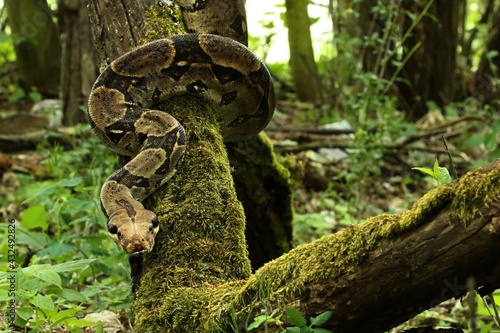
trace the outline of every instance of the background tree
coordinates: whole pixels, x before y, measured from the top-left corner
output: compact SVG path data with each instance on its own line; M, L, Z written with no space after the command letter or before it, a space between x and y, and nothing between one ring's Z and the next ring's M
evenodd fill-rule
M296 93L301 101L310 101L318 105L321 103L321 86L316 67L312 45L310 29L311 21L307 9L309 0L288 0L285 2L286 8L286 22L288 30L288 40L290 52L290 59L289 61Z
M413 15L401 15L403 32L410 31L415 22L413 18L424 12L426 7L430 5L426 14L421 20L417 22L411 34L403 42L403 58L413 52L404 65L399 77L397 86L399 91L398 99L405 112L408 119L417 120L427 113L427 101L434 101L438 106L443 107L453 101L458 94L459 84L458 86L457 66L458 31L460 20L460 15L464 0L450 2L436 1L403 1L402 13L409 12Z
M82 111L81 106L86 104L87 99L98 71L96 58L93 46L89 20L85 2L73 0L58 0L58 21L61 34L62 51L61 82L60 97L62 102L65 125L73 125L78 123L87 122L87 115Z
M345 15L337 15L345 32L349 33L353 38L360 37L359 50L363 71L372 73L378 77L378 82L369 83L376 87L374 91L376 95L390 94L397 97L399 109L403 111L408 119L414 121L427 114L428 102L433 100L440 108L465 95L464 84L460 83L461 75L457 66L458 48L462 41L464 16L465 0L457 1L445 5L442 1L372 1L360 2L346 1L339 1L340 11L357 13L357 21ZM391 89L385 88L387 81ZM372 114L375 110L366 110ZM349 54L352 50L346 49ZM344 52L341 48L339 52Z
M61 64L61 47L59 37L59 32L56 25L53 20L53 15L45 0L6 0L5 3L7 10L9 27L10 25L13 37L15 41L16 59L23 86L28 91L34 89L44 94L51 96L57 96L59 91L59 76Z
M473 83L472 92L482 103L491 104L497 103L500 98L500 90L498 89L500 61L500 5L497 0L496 6L492 6L495 1L490 1L491 6L486 7L484 16L484 21L488 21L488 17L491 17L491 24L488 32L489 38L485 49L481 57L478 68L474 76Z

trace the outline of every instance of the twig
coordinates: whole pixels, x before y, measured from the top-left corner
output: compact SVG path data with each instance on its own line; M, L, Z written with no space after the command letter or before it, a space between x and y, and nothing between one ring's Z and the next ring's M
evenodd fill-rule
M444 144L446 153L448 156L454 179L458 179L458 174L456 169L456 165L454 164L453 159L449 150L446 139L444 135L441 136L441 137Z

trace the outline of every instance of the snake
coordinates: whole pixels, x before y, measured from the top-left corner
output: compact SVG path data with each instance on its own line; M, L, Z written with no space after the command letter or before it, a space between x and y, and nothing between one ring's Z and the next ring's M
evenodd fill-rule
M275 93L271 76L265 65L246 45L246 22L243 2L239 0L177 0L188 33L155 40L141 46L115 59L100 74L92 87L88 103L88 115L90 124L97 137L114 151L126 163L109 176L103 183L100 193L101 208L107 219L107 231L111 238L130 256L139 256L152 250L160 225L158 215L144 207L143 201L170 180L178 168L189 145L185 129L179 121L160 107L174 97L186 95L199 98L210 105L217 119L223 139L228 142L244 140L254 136L264 129L273 115L275 104Z

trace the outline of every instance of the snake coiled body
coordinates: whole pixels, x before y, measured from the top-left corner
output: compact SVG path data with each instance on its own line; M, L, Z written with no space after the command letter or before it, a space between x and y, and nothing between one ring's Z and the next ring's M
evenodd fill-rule
M152 249L155 237L159 229L159 222L156 214L144 208L142 201L166 182L174 173L187 145L184 128L176 119L166 112L154 109L156 105L162 104L174 96L189 95L202 99L211 105L220 124L221 133L226 141L243 140L255 135L265 127L272 116L274 108L274 88L268 71L262 62L247 48L241 43L246 37L236 38L246 31L246 23L241 12L241 2L231 2L235 13L241 16L227 20L236 30L230 27L226 29L235 31L233 38L240 41L212 34L187 34L154 41L138 48L116 59L101 73L94 85L89 98L89 115L90 123L97 136L117 153L130 161L112 174L104 183L100 196L102 208L108 220L107 226L110 236L130 255L139 255ZM178 1L184 11L192 15L220 5L226 1L195 1L198 7L188 6L194 1ZM217 33L214 26L209 26L208 31Z

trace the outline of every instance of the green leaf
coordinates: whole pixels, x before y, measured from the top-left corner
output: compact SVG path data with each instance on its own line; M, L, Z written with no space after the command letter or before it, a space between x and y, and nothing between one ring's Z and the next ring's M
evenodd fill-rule
M30 207L24 211L21 215L21 225L27 229L31 229L40 228L44 231L47 230L48 226L45 209L42 205L36 205Z
M82 177L73 177L75 178L64 179L55 184L62 187L72 187L76 186L81 183L82 183L83 179Z
M31 307L23 307L17 310L17 315L25 321L28 321L31 316L33 315L34 311Z
M20 100L26 96L26 94L23 89L19 88L15 89L8 98L9 103L15 103Z
M300 312L300 311L294 308L287 308L285 309L288 320L291 324L296 326L299 327L303 327L307 324L306 320Z
M84 268L96 260L97 259L82 259L78 260L69 261L59 264L53 265L52 268L53 271L58 273L75 271Z
M46 233L30 231L26 229L22 228L18 228L19 232L17 239L17 245L28 245L35 248L45 247L50 241L50 237Z
M32 102L36 103L41 101L42 100L42 96L39 92L33 91L35 92L29 92L28 95Z
M266 315L261 315L256 317L255 317L253 322L247 327L247 330L251 330L255 328L257 328L267 320L268 316Z
M333 312L331 311L326 311L315 317L311 317L310 320L311 324L315 326L322 326L329 320L332 315Z
M84 326L93 327L97 326L98 323L97 323L93 321L81 319L72 318L71 320L67 320L66 323L67 325L72 326L76 326L77 328L86 327Z
M493 133L489 133L484 136L484 142L485 148L489 151L495 149L497 146L497 133L495 132L491 132Z
M473 148L479 147L483 142L484 141L482 136L478 135L474 136L472 136L465 141L465 143L468 147Z
M54 310L54 304L51 298L47 296L39 295L35 295L31 300L30 298L30 303L39 308L43 310Z
M56 258L57 258L62 255L71 253L75 250L74 246L61 241L57 241L53 240L49 245L45 247L45 249L41 251L36 254L40 257L44 257L42 256L47 255L54 260Z
M10 301L11 298L13 298L8 295L9 293L9 291L4 289L0 289L0 301L2 302L6 302Z
M28 278L24 272L25 268L17 271L17 285L19 289L17 291L17 296L23 298L29 298L41 291L43 287L42 281L36 278Z
M439 168L440 168L438 160L436 159L434 164L433 167L433 177L437 180L438 180L439 172Z
M74 309L69 309L56 311L56 313L52 315L50 319L55 324L57 324L63 322L67 323L69 319L73 318L77 312L81 311L81 310L73 308Z
M484 325L481 329L479 333L487 333L492 332L491 329L495 323L495 321L491 321L491 322Z
M301 327L287 327L286 330L286 332L296 333L300 333L302 332Z
M29 275L31 275L41 280L60 287L62 282L60 276L53 270L51 265L47 264L43 264L41 265L34 265L23 268L23 272Z
M412 170L416 170L426 174L434 178L435 178L434 176L434 172L431 170L427 168L415 167L413 168L412 169Z
M448 170L447 169L443 167L439 167L437 179L439 185L446 184L450 182L452 180Z
M71 289L66 288L62 288L61 292L59 294L60 298L72 302L77 302L84 303L88 301L88 300L81 292Z

